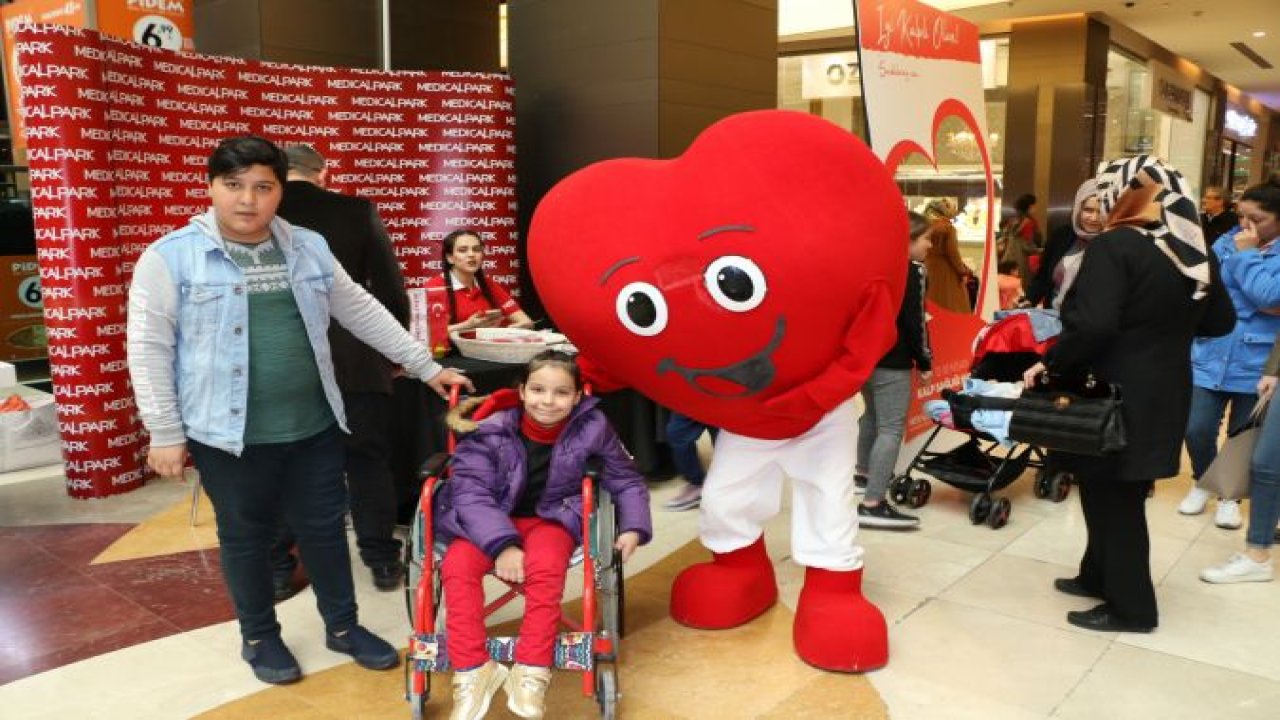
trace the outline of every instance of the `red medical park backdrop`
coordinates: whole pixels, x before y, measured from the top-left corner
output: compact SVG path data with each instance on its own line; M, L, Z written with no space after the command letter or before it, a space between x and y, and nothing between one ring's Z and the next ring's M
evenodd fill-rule
M150 243L207 209L206 157L220 139L249 132L283 143L309 142L330 160L330 188L374 199L392 237L409 287L420 286L440 271L439 239L457 227L479 229L488 247L487 276L514 290L517 276L512 86L506 76L493 74L397 72L297 66L175 53L107 38L95 32L51 25L30 25L16 30L39 259L50 360L69 490L73 497L100 497L138 487L145 479L145 440L130 387L124 350L127 288L135 260Z

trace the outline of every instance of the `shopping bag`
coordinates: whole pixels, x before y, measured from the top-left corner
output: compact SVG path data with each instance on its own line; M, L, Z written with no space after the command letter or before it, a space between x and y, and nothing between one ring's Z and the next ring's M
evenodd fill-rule
M1248 497L1251 474L1251 462L1261 423L1266 411L1268 401L1264 399L1259 401L1247 421L1239 427L1231 430L1226 441L1209 467L1199 480L1198 486L1222 499L1237 500Z

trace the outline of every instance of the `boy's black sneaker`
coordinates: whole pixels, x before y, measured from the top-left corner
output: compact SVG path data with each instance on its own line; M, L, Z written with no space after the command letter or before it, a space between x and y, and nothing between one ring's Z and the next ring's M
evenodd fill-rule
M395 667L399 664L399 655L396 649L384 640L374 635L360 625L355 625L342 634L326 633L326 647L336 652L351 655L357 664L367 669L383 670Z
M859 502L857 511L860 525L869 528L896 529L904 529L917 527L920 523L919 518L899 512L889 501L882 501L877 505L869 507Z
M397 561L389 564L373 566L371 572L374 586L380 591L388 592L399 589L405 574L404 565Z
M252 643L244 642L242 646L242 658L249 663L256 677L263 682L273 684L286 684L298 681L303 675L295 658L279 637L275 636Z

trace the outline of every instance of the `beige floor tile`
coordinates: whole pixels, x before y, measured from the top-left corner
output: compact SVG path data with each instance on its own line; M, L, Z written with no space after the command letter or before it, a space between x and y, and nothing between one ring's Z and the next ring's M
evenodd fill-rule
M1117 641L1131 646L1160 651L1172 655L1280 681L1280 616L1273 607L1268 609L1230 599L1225 595L1220 597L1188 591L1184 593L1164 592L1160 594L1160 626L1157 631L1147 635L1121 633Z
M1074 576L1076 569L1022 557L999 555L988 561L944 592L941 599L968 606L988 610L1030 622L1072 632L1088 633L1090 637L1098 637L1097 633L1074 627L1066 622L1065 615L1068 611L1086 609L1095 605L1097 601L1069 596L1055 590L1052 583L1055 578Z
M1205 568L1225 562L1233 552L1238 552L1241 548L1224 548L1220 544L1204 541L1200 541L1191 545L1163 580L1158 589L1160 597L1169 595L1190 593L1213 599L1224 599L1255 606L1272 613L1280 604L1280 582L1254 582L1224 585L1206 583L1199 579L1199 573Z
M937 683L895 670L897 662L892 659L889 667L870 676L871 681L883 698L892 720L1042 720L1047 715L1007 704L990 695L972 692L951 682Z
M1154 717L1163 720L1199 720L1206 718L1225 720L1243 720L1275 718L1280 707L1280 683L1156 652L1115 643L1070 696L1058 708L1053 717L1068 720L1147 720Z
M797 689L776 707L756 716L764 720L873 720L888 717L887 710L877 693L866 691L867 678L829 673L825 673Z
M238 656L229 656L193 642L186 636L172 636L84 660L52 671L28 677L0 686L0 715L7 718L88 718L144 720L166 720L189 717L237 698L261 691L265 686L256 680Z
M311 703L282 688L275 688L248 697L196 716L200 720L259 720L266 717L275 720L354 720L353 715L340 710L321 707Z
M888 589L919 596L934 596L961 578L983 562L991 555L988 551L935 539L916 533L867 532L861 534L867 541L864 562L864 581L875 583Z
M736 629L720 631L697 631L682 627L667 618L625 638L628 658L620 670L625 695L642 699L648 705L691 720L758 717L762 710L778 706L798 688L825 674L800 662L791 649L792 612L777 606L756 620ZM847 682L849 692L874 692L859 676L838 676Z
M1071 568L1077 567L1086 544L1087 534L1083 519L1077 510L1047 518L1021 536L1004 550L1005 554L1027 558ZM1159 581L1177 561L1190 545L1191 540L1183 537L1161 535L1151 530L1151 570L1154 580Z
M92 562L96 564L159 556L218 547L215 518L210 501L201 493L196 525L192 525L190 519L190 496L180 497L175 503L137 525L101 552Z
M1010 617L1006 615L936 599L918 610L891 631L891 668L894 676L916 679L1025 710L1047 715L1070 691L1103 653L1108 642L1107 638L1085 636ZM886 697L891 713L896 711L893 698Z

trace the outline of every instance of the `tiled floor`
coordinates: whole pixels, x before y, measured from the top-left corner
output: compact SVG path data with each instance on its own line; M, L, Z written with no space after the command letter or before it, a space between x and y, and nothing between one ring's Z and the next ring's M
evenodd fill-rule
M1244 532L1213 528L1210 514L1186 518L1175 513L1187 480L1162 482L1148 509L1153 541L1152 565L1161 604L1161 627L1152 635L1094 634L1065 624L1064 612L1090 604L1052 591L1051 579L1071 574L1085 537L1075 497L1060 505L1033 498L1025 480L1008 489L1014 502L1010 525L998 531L968 524L966 494L937 483L918 532L860 532L867 551L866 590L890 620L892 657L889 667L862 677L823 674L796 661L789 648L790 618L803 574L789 559L786 513L766 531L782 591L783 604L749 627L726 633L700 633L679 627L665 617L665 586L677 566L696 556L696 513L655 512L658 539L631 563L628 602L634 631L625 644L623 718L880 718L1107 718L1275 718L1280 710L1280 582L1213 587L1198 580L1198 571L1239 548ZM309 677L284 690L257 683L237 656L238 640L220 584L208 509L195 529L187 525L188 489L179 483L157 483L124 497L90 501L65 500L56 476L0 483L0 716L7 718L320 718L407 717L397 673L365 673L324 648L310 591L278 606L286 637ZM365 572L356 577L362 616L371 629L398 641L407 631L402 597L374 591ZM571 697L576 677L557 678L557 717L590 717L590 704ZM654 506L677 491L677 482L654 486Z

